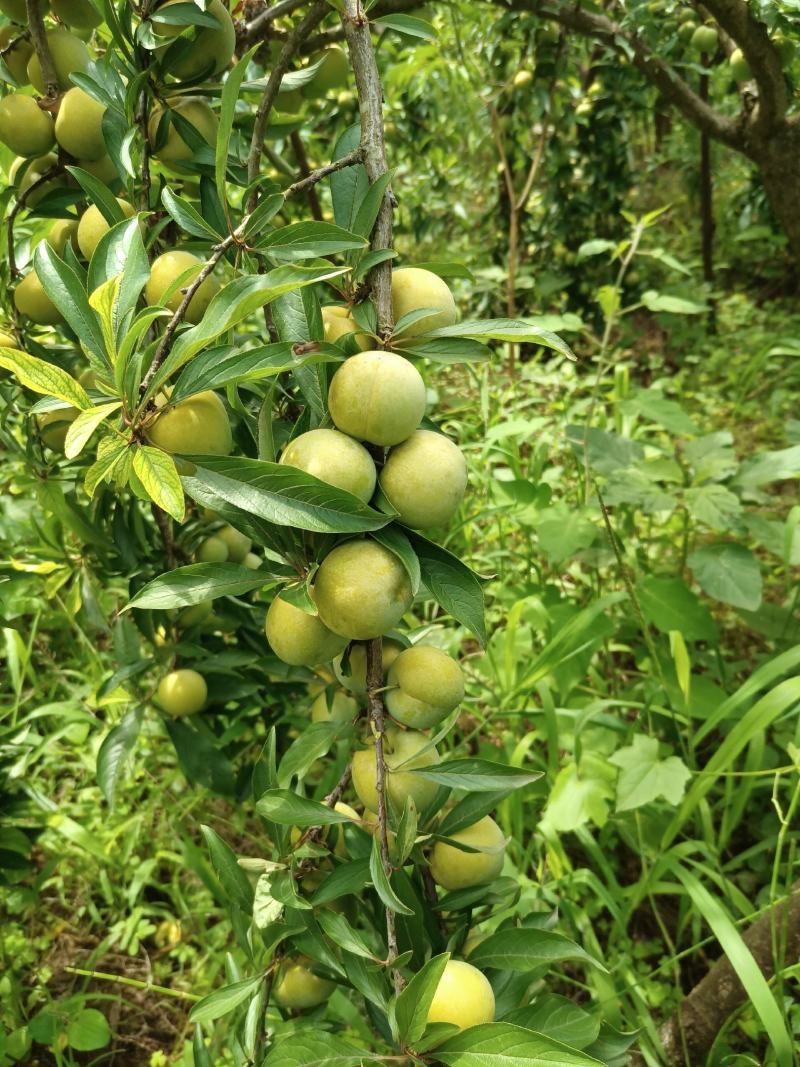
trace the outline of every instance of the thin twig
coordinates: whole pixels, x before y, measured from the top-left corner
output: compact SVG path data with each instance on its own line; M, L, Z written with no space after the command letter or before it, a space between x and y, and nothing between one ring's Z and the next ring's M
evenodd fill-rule
M299 171L303 177L307 177L311 172L306 150L298 130L294 130L290 135L290 140ZM306 189L309 207L313 218L317 221L323 221L323 214L319 199L314 185L309 185Z
M47 40L42 13L39 0L26 0L26 6L28 21L28 25L34 50L40 65L42 79L48 98L55 98L59 93L59 85L58 78Z
M17 215L23 210L32 193L59 174L63 172L62 164L56 164L47 170L21 193L9 215L7 223L7 238L8 260L11 277L14 277L19 274L16 264L14 242L14 227Z
M285 189L283 194L285 198L304 192L324 178L338 171L363 162L364 156L363 148L359 147L347 155L312 172L306 172L304 176Z
M69 966L65 966L64 969L66 973L82 976L161 994L179 999L196 1002L203 998L199 995L119 975Z
M305 0L280 0L282 1L268 8L262 12L246 25L242 39L243 43L248 46L254 42L270 25L273 21L282 16L291 13L303 4Z

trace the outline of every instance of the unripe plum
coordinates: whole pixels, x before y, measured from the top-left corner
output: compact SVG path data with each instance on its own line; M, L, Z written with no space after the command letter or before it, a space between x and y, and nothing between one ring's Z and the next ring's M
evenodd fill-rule
M276 595L268 610L266 620L266 637L274 653L284 662L294 666L313 666L328 661L343 650L346 641L329 629L318 616L310 615Z
M408 267L395 270L392 274L392 294L393 312L395 321L411 312L423 309L433 309L435 313L419 319L404 330L402 337L412 337L428 333L436 329L456 324L457 310L453 296L448 286L441 277L423 268Z
M31 270L18 284L14 292L14 302L18 312L40 325L57 325L64 321L62 316L45 291L34 270Z
M226 525L216 532L215 537L223 542L227 547L229 560L239 564L243 563L252 546L252 540L230 525Z
M463 1030L473 1026L494 1021L495 999L491 985L483 973L470 964L463 961L449 960L446 965L427 1015L427 1023L451 1023Z
M456 512L463 498L467 483L467 465L462 452L450 439L434 431L419 429L403 442L391 449L380 475L381 488L389 501L398 512L398 520L408 526L421 529L446 525Z
M28 83L27 66L34 49L31 42L27 39L16 40L10 51L6 52L3 59L17 83L24 86ZM0 28L0 49L5 50L19 36L19 28L13 25L8 25Z
M353 438L333 429L318 428L302 434L288 444L281 455L280 463L297 468L327 483L352 494L367 503L374 493L377 475L374 462L365 448Z
M685 42L689 42L698 26L692 21L683 21L679 27L677 33L679 39Z
M366 667L366 644L353 644L349 651L347 673L342 668L342 656L337 657L333 662L333 671L339 682L349 691L359 696L365 696L367 692ZM392 664L405 646L401 642L385 637L382 642L382 673L385 677Z
M718 44L718 32L713 26L701 25L694 32L690 40L690 46L695 50L701 53L705 53L712 55L716 52Z
M391 715L402 724L417 729L424 729L436 725L458 706L464 696L464 679L462 670L458 663L444 652L431 646L416 645L401 652L390 668L387 677L387 685L393 687L385 693L385 703Z
M409 608L414 598L407 572L397 556L374 540L352 540L337 546L325 557L317 572L313 594L321 618L328 628L350 640L366 640L380 636L395 626Z
M308 98L315 98L323 95L332 90L346 86L349 73L349 63L346 54L339 48L331 47L313 55L310 60L310 64L321 63L311 82L304 86L302 90L304 96Z
M437 884L449 891L485 884L495 879L502 871L506 841L501 829L491 817L485 816L476 823L450 835L451 839L472 847L488 851L467 852L441 841L436 842L431 854L430 871Z
M77 165L96 177L105 184L109 185L118 180L119 176L116 166L110 156L106 155L97 160L79 159Z
M207 699L207 685L202 675L191 669L179 669L169 673L160 681L157 691L157 701L164 711L176 718L195 714L203 708Z
M67 25L80 30L91 30L102 23L102 17L93 5L86 0L51 0L51 8L54 15Z
M242 564L250 570L259 570L263 561L261 557L252 552L248 552L242 561Z
M70 75L77 72L86 73L90 62L90 56L85 43L76 36L65 29L58 28L47 32L46 36L56 73L59 89L64 92L72 87ZM34 52L28 64L28 78L33 85L41 94L46 91L38 58Z
M336 690L331 698L326 690L322 690L317 696L311 705L311 721L316 723L329 721L346 722L352 721L359 709L356 701L344 691Z
M51 228L46 240L57 254L63 258L64 250L68 241L71 245L74 252L78 249L77 238L78 223L73 220L57 220Z
M782 65L785 68L790 65L794 58L796 48L794 40L781 33L777 33L771 41L778 52Z
M336 987L334 982L317 976L308 966L309 961L302 957L295 957L284 962L279 970L273 990L273 995L277 1003L282 1007L289 1010L306 1010L325 1003Z
M180 275L187 271L191 270L179 287L174 290L165 305L173 313L177 311L184 297L183 289L189 287L205 265L199 258L188 252L180 250L172 250L161 255L153 262L149 279L145 288L145 297L149 305L158 305L162 300L164 295ZM219 282L210 274L201 284L189 303L184 320L194 325L199 322L213 297L219 288Z
M92 204L86 210L81 217L78 224L77 239L80 250L85 259L90 260L97 246L102 238L109 230L110 226L105 217L97 206ZM123 215L129 219L136 213L134 208L127 200L116 198Z
M79 413L78 409L70 406L44 412L36 416L36 422L42 442L51 450L63 453L67 434L70 426L75 420Z
M321 312L323 324L325 341L331 343L337 343L339 339L349 334L355 334L355 341L358 347L363 351L370 349L371 340L368 334L361 332L357 332L359 328L348 308L335 305L329 305L321 307Z
M207 537L200 545L195 556L197 562L212 563L226 562L229 557L228 547L224 540L214 535Z
M398 444L410 436L418 426L425 412L426 394L423 380L416 368L402 356L388 351L367 351L348 358L336 372L331 382L328 399L331 416L337 428L350 436L378 445L389 446Z
M232 448L232 437L229 417L221 400L214 392L209 390L195 395L174 405L167 406L156 417L147 432L150 442L166 452L205 455L228 455ZM222 537L222 530L215 535Z
M217 27L203 26L181 26L179 32L186 30L192 33L170 48L165 57L166 72L181 80L191 80L204 74L208 77L219 75L228 67L234 52L236 40L233 21L226 6L219 0L211 0L205 12L217 21ZM169 0L158 9L164 13L174 4L185 3L185 0ZM153 23L154 27L160 25L162 32L171 24ZM167 36L171 35L167 29Z
M15 23L26 26L28 21L26 0L0 0L0 11ZM42 15L45 15L49 9L49 4L46 0L40 3L40 11Z
M160 147L155 147L159 124L165 108L159 106L153 110L148 125L148 135L153 147L153 154L159 161L180 170L180 165L193 159L193 150L181 137L175 125L170 122L166 136L166 142ZM189 123L208 144L212 146L216 143L218 121L214 113L203 98L182 96L168 98L167 102L171 110L176 112Z
M108 154L102 131L102 120L107 108L78 87L74 87L66 92L61 101L55 123L55 137L61 147L75 158L90 161L99 160Z
M14 152L23 157L37 156L47 152L54 145L54 125L52 117L40 108L32 97L19 93L12 93L0 99L0 140Z
M178 621L182 628L188 628L199 625L208 620L213 611L213 601L207 600L186 608L179 613Z
M433 800L439 788L436 784L412 773L413 769L433 766L440 762L439 752L425 735L414 731L403 731L390 723L385 730L383 748L387 771L385 779L386 793L397 811L402 811L407 797L411 797L418 811L423 811ZM354 752L352 760L352 780L355 791L363 805L371 811L378 811L376 758L374 746L371 742L368 748Z
M737 48L731 53L729 61L731 73L733 77L739 84L748 81L752 78L752 71L741 49Z
M53 153L49 153L43 156L29 160L24 157L17 157L11 165L9 172L9 179L11 183L17 185L20 196L56 165L58 161L57 156ZM38 186L26 199L26 206L33 209L47 194L64 185L64 176L58 175ZM24 167L24 171L17 184L17 176Z

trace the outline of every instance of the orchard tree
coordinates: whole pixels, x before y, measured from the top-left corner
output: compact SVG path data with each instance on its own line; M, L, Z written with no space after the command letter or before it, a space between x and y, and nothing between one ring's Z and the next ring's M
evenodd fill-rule
M262 820L257 848L240 857L209 827L204 834L240 959L229 958L227 982L193 1007L195 1063L358 1064L368 1060L466 1065L493 1060L586 1065L615 1062L632 1042L541 984L549 966L565 959L595 975L596 963L521 895L517 848L494 819L499 804L539 775L459 753L453 732L464 695L463 657L477 655L486 636L480 580L435 540L459 512L468 486L464 456L433 420L427 385L438 364L490 359L492 342L526 342L571 355L559 338L515 320L460 321L446 264L393 266L393 193L384 144L381 81L372 40L376 32L431 38L432 26L415 16L369 17L358 1L274 4L237 27L222 1L96 4L89 0L2 0L1 9L17 22L3 53L8 91L0 104L0 139L14 154L14 197L6 223L8 296L0 359L4 405L20 418L10 443L26 458L48 508L82 547L80 598L95 611L91 576L128 586L113 625L119 668L106 686L126 685L137 698L98 751L98 779L109 804L140 730L162 727L189 779L227 796ZM236 719L237 695L259 691L265 680L308 690L307 723L296 735L268 719L264 747L254 765L229 760L230 743L257 726ZM325 110L335 93L344 94L332 160L311 167L302 142L304 116ZM290 145L300 171L287 177L283 146ZM345 119L349 84L357 90L357 112Z

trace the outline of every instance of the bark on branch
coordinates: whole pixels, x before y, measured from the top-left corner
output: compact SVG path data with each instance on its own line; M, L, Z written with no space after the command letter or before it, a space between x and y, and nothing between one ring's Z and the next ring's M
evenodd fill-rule
M28 27L35 53L39 62L46 95L50 98L56 97L59 92L59 86L57 74L47 40L44 24L42 11L40 7L40 0L26 0L26 8L28 20Z

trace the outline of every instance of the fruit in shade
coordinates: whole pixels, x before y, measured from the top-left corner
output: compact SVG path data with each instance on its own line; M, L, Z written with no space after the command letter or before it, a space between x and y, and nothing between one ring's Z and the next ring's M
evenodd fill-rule
M513 87L517 89L522 88L530 84L533 80L533 73L529 70L520 70L513 76L512 83Z
M67 434L70 426L78 416L79 410L73 407L64 407L41 413L36 416L36 422L42 442L51 450L63 453Z
M67 243L71 244L73 251L78 251L77 237L78 223L73 220L57 220L51 228L46 240L58 255L63 258L63 254Z
M34 51L31 43L28 39L17 40L13 47L3 58L12 75L20 85L28 84L27 67L28 63ZM0 28L0 49L5 50L18 36L20 32L19 27L12 25L8 25Z
M14 292L14 303L20 314L25 316L40 325L55 325L64 322L61 314L50 299L33 269L19 283Z
M495 999L491 985L483 973L465 961L448 960L427 1014L427 1023L451 1023L463 1030L476 1025L493 1022L495 1011Z
M169 673L160 681L157 691L157 700L162 709L175 718L195 714L202 709L207 699L207 685L202 675L191 669L179 669Z
M335 89L343 88L347 84L349 72L349 61L344 51L335 47L331 47L313 55L310 61L310 65L320 63L319 67L315 73L311 82L304 86L302 90L303 95L308 98L315 98Z
M68 26L81 30L90 30L100 25L103 21L102 17L95 7L87 0L51 0L52 13Z
M242 564L250 570L259 570L263 561L261 557L252 552L248 552L242 561Z
M363 351L370 349L371 340L368 334L357 332L359 328L348 308L335 305L328 305L321 308L325 342L336 343L347 334L355 334L355 340L358 347Z
M439 763L439 754L426 735L413 731L403 731L391 723L386 728L384 736L384 759L387 767L386 782L386 792L392 803L398 811L402 811L407 796L411 796L418 811L425 809L433 800L438 789L436 784L412 773L413 769L429 767ZM361 802L371 811L377 811L376 767L374 745L370 744L368 748L355 752L352 759L352 773L353 787Z
M214 535L212 535L204 540L200 545L196 553L196 558L197 562L213 563L226 562L229 557L228 547L224 540Z
M739 83L747 81L751 79L752 75L751 69L741 49L737 47L731 55L729 60L731 73L734 79Z
M411 584L404 566L396 555L374 540L352 540L337 546L324 558L317 572L313 594L321 619L329 629L350 640L366 640L380 636L395 626L409 608L413 600Z
M40 109L34 99L21 93L12 93L0 99L0 140L14 152L24 157L38 156L49 151L54 145L54 124L50 114Z
M170 121L167 129L165 142L157 147L157 137L160 123L165 109L161 105L153 110L148 125L148 134L153 150L153 155L161 162L179 169L183 163L192 160L194 153L189 144L183 140L175 125ZM176 112L194 127L200 137L213 147L216 141L218 121L212 110L201 97L169 97L167 102L171 110Z
M226 525L216 532L215 536L225 544L228 550L228 559L235 563L242 564L252 547L252 540L230 525Z
M374 462L368 452L359 442L337 430L318 428L299 435L285 447L279 463L297 468L327 483L352 494L367 503L374 493L377 475Z
M677 31L679 39L686 42L690 41L697 27L696 23L689 21L682 22Z
M211 0L206 9L206 13L217 21L217 26L182 26L179 31L188 31L168 49L163 58L164 68L167 73L181 80L191 80L202 75L213 77L222 73L229 65L235 49L235 28L227 7L219 0ZM185 3L185 0L169 0L158 9L166 13L173 4ZM161 27L165 28L170 25L162 23Z
M90 260L99 242L111 227L98 207L93 204L88 207L79 220L77 234L77 239L80 250L85 259ZM123 216L130 218L135 214L135 210L129 202L120 198L116 198Z
M57 156L53 153L49 153L41 157L29 160L24 157L16 157L9 170L9 180L11 184L16 184L21 195L58 163ZM26 199L26 206L33 208L49 193L63 185L65 179L60 175L56 175L50 180L44 182L35 189ZM18 182L16 177L22 172Z
M395 270L392 274L392 300L395 323L408 313L423 309L435 309L433 314L419 319L406 328L401 335L405 338L416 336L440 328L455 324L457 317L456 305L451 291L442 278L430 271L420 268L408 267Z
M385 703L392 717L404 725L417 729L424 729L436 725L458 706L464 696L464 679L462 670L458 663L444 652L431 646L415 645L399 654L390 667L386 681L391 688L385 693Z
M340 690L335 691L332 696L325 689L316 696L311 706L311 722L325 722L332 721L343 722L352 721L359 709L356 701L346 693Z
M795 41L781 33L777 33L771 41L778 52L781 62L784 67L788 66L794 59L796 48Z
M232 437L230 423L227 412L220 398L213 391L204 391L176 404L164 407L165 401L161 401L162 409L148 429L148 436L151 443L170 453L209 455L228 455L232 447ZM222 538L222 530L215 535Z
M386 351L366 351L347 359L335 373L330 386L328 399L331 416L337 428L355 438L377 445L389 446L397 444L409 437L418 426L425 411L426 397L424 382L416 368L402 356Z
M266 618L266 637L275 655L284 662L294 666L313 666L327 661L343 651L346 641L326 627L318 616L310 615L276 595L268 610Z
M0 330L0 347L11 348L17 350L21 350L18 342L13 334L5 330Z
M28 21L26 0L0 0L0 11L15 23L26 26ZM39 9L42 15L46 14L49 8L49 4L46 0L42 0Z
M403 442L391 449L380 475L381 489L399 514L399 521L413 528L425 529L447 524L456 512L463 498L467 483L467 465L462 452L450 439L437 432L419 429Z
M199 625L208 620L213 611L213 603L210 599L186 608L179 613L178 620L179 624L184 628L188 628Z
M365 696L367 691L366 674L366 646L362 644L355 644L349 649L348 660L348 667L346 673L342 667L342 656L336 658L333 662L333 668L336 678L347 690L360 696ZM382 673L385 677L392 664L405 646L401 643L390 638L384 638L382 642Z
M296 114L302 110L304 100L300 90L287 90L279 92L275 105L277 110L286 114Z
M699 52L712 55L716 52L718 44L718 31L712 26L703 25L697 27L690 40L690 44L692 48Z
M78 159L89 161L99 160L108 154L102 131L102 121L106 108L80 88L74 87L66 92L61 101L55 123L55 137L61 147L67 152Z
M435 881L446 890L451 891L488 883L496 878L502 871L506 841L501 829L491 817L485 816L476 823L448 836L453 840L478 849L486 849L487 851L467 852L441 841L436 842L431 854L430 871Z
M69 31L60 28L48 31L46 37L55 68L59 89L64 92L72 87L70 75L77 72L86 73L90 62L90 56L85 43ZM28 64L28 76L30 81L39 92L44 94L46 91L38 58L34 52Z
M175 289L165 304L173 313L177 311L184 297L182 290L190 286L205 265L199 258L186 251L174 250L160 255L152 264L150 276L145 288L145 297L149 305L160 304L166 292L184 272L190 271ZM210 274L201 284L189 303L184 320L194 325L199 322L213 297L219 288L219 282Z
M282 1007L289 1010L306 1010L322 1004L329 998L335 988L335 983L313 973L310 961L303 957L295 957L286 960L279 969L273 990L273 995L277 1003Z
M78 160L78 166L92 174L107 185L109 185L118 180L119 176L116 166L111 158L106 155L97 160Z

